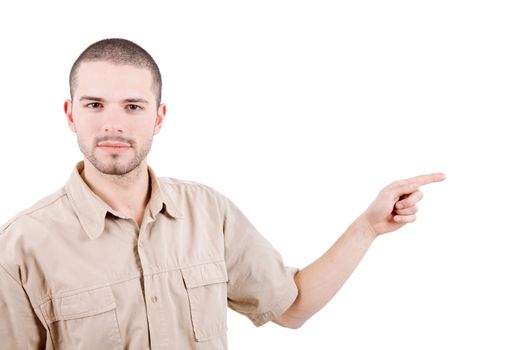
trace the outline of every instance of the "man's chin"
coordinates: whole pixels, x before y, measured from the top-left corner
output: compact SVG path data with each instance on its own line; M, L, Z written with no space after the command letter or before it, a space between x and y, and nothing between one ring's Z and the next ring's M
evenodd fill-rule
M100 162L96 161L91 164L101 173L107 175L111 175L120 176L125 175L131 172L137 168L141 163L133 163L111 162Z
M117 176L121 175L125 175L131 172L137 168L135 167L114 166L112 167L105 167L101 169L98 169L100 172L106 175L117 175Z
M111 175L120 176L125 175L131 172L133 169L127 170L129 169L114 168L108 169L104 168L102 169L98 169L99 171L100 172L106 175Z

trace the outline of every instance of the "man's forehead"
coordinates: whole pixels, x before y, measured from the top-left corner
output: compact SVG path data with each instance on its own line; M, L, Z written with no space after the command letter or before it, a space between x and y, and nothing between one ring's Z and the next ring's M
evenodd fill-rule
M110 95L114 98L127 98L131 96L146 98L153 98L154 93L152 92L153 80L151 73L147 68L126 64L116 64L104 61L88 61L80 64L77 71L76 82L75 87L78 95L82 95L102 97L101 95Z
M123 63L119 63L107 60L85 60L80 63L77 68L79 71L88 69L93 70L136 70L140 71L149 72L149 70L145 67L136 64L121 62Z

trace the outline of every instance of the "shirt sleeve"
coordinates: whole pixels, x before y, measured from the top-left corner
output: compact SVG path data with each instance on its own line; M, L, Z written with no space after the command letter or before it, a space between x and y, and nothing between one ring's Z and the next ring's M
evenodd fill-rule
M38 319L21 284L16 280L0 265L0 350L33 349L44 349L46 340L46 331Z
M295 301L298 293L297 287L294 281L294 275L298 272L297 268L285 266L279 252L262 236L234 203L226 197L221 195L220 199L223 205L223 228L225 243L225 257L228 274L228 304L230 308L248 317L256 326L260 326L280 315Z

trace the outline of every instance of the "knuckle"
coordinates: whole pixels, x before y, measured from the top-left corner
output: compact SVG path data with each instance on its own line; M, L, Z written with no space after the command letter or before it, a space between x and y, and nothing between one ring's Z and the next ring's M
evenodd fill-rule
M413 206L403 209L396 209L396 213L400 215L412 215L417 213L419 209L417 206Z
M413 192L418 190L418 185L413 183L409 183L404 186L405 191L409 192Z
M405 199L404 199L401 203L403 207L404 208L408 208L414 205L413 201L409 198Z
M397 188L401 187L402 188L407 185L409 184L408 180L397 180L399 181L395 181L389 184L386 188Z
M384 187L383 191L393 191L396 187L396 183L392 183L390 184L385 187Z
M404 186L407 185L411 184L410 183L409 180L405 179L401 180L398 181L394 183L398 183L396 184Z
M395 191L394 189L390 187L387 187L381 191L381 195L385 196L386 197L392 197L394 195Z

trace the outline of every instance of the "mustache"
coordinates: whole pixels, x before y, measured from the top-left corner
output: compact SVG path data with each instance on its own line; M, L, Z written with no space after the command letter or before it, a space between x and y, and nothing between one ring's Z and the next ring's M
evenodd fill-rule
M95 140L95 145L102 142L118 142L127 143L133 146L135 145L135 141L133 139L129 139L124 137L118 136L104 136L100 137L97 137Z

